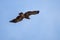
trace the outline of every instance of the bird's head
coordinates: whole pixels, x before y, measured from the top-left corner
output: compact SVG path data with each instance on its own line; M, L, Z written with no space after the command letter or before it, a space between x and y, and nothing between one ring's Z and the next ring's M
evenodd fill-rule
M23 13L24 12L20 12L19 15L22 15Z

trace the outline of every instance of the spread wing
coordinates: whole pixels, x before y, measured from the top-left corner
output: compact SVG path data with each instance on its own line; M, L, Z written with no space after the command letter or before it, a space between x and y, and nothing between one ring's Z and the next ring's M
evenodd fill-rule
M32 15L39 14L39 11L29 11L24 14L25 16L25 18L30 19L29 16Z
M17 16L14 20L13 18L10 22L16 23L23 20L23 17L19 15L20 16Z
M29 16L32 15L39 14L39 11L29 11L24 14Z

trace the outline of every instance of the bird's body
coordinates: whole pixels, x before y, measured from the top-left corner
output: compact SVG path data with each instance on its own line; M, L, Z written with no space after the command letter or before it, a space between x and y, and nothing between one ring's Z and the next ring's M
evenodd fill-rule
M24 15L23 12L19 13L19 16L18 16L14 19L9 22L11 22L16 23L23 20L24 18L29 19L31 19L29 17L30 15L34 15L39 13L39 11L28 11L28 13L27 11Z

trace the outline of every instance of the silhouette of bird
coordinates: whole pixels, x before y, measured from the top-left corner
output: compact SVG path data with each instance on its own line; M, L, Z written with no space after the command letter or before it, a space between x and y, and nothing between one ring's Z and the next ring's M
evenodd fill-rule
M16 23L23 20L24 18L29 19L30 19L29 16L32 15L39 14L39 11L27 11L27 13L26 11L24 15L23 12L20 12L18 16L14 19L13 18L10 22Z

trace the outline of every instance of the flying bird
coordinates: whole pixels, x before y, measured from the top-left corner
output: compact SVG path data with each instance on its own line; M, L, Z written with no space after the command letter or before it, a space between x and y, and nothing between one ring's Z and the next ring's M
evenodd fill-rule
M15 23L16 23L23 20L24 18L29 19L30 19L29 16L32 15L39 14L39 11L27 11L26 13L25 11L25 15L23 12L20 12L18 16L15 18L11 20L10 21L10 22Z

